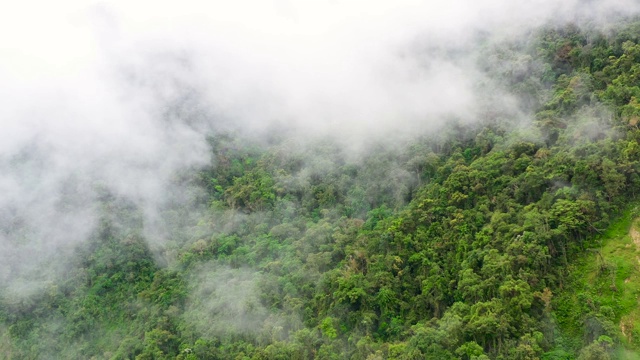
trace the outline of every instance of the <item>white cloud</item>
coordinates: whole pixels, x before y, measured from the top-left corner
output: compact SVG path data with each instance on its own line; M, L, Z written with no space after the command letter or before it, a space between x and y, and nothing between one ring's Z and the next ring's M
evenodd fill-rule
M0 7L0 125L0 209L13 209L8 218L19 219L33 229L38 244L74 242L84 238L92 221L92 186L98 183L137 202L152 217L175 171L209 162L204 133L224 124L257 133L274 124L297 129L300 137L327 133L353 145L372 137L390 137L391 133L414 134L435 129L439 123L452 116L473 122L478 102L485 98L476 89L478 81L491 82L475 68L472 45L478 31L493 37L512 37L542 23L591 17L589 21L603 21L617 13L637 13L640 6L636 1L510 1L506 0L396 1L261 1L255 0L221 1L40 1L13 1ZM60 185L74 178L85 197L70 214L59 213ZM0 238L2 247L16 241L13 234ZM51 228L57 236L46 237Z

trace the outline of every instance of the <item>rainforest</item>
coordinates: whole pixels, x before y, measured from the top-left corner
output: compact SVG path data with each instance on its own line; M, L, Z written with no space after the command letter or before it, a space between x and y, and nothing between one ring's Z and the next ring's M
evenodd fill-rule
M459 41L435 31L446 26L433 20L432 36L412 37L406 46L367 69L329 65L333 56L312 67L297 62L281 47L272 67L253 64L235 75L236 61L197 62L211 50L147 50L140 56L128 47L101 50L122 61L107 78L125 85L107 94L95 84L76 92L77 85L101 83L102 77L88 79L46 70L0 72L8 80L3 97L15 100L2 111L7 125L0 154L0 359L468 359L640 359L640 20L630 7L596 8L606 19L589 15L594 2L575 1L590 10L577 17L518 17L490 15L494 22L520 30L502 31L490 26L470 29L463 21L455 23L471 33ZM227 56L269 65L272 52L246 47ZM101 5L94 18L118 21L117 11ZM71 92L42 90L69 77ZM365 40L397 42L397 31L385 38L382 31ZM381 56L388 49L369 46L362 53ZM395 29L380 15L374 28ZM222 69L210 77L205 69L209 63ZM58 105L73 100L73 111ZM387 69L372 80L367 73ZM288 76L275 86L271 77ZM361 30L348 19L346 29Z

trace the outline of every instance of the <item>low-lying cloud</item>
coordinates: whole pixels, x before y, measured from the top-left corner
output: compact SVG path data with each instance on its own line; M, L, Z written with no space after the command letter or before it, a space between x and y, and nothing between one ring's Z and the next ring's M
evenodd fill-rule
M479 43L509 39L543 24L571 21L578 23L607 24L612 16L638 13L640 6L636 1L517 1L498 0L410 1L336 1L318 2L292 1L185 1L178 3L142 1L90 2L69 0L60 2L22 1L7 5L0 16L0 87L0 124L0 287L24 277L43 263L48 263L88 236L94 226L96 189L102 187L139 205L152 225L177 172L210 163L205 135L226 128L256 137L276 128L302 138L320 134L357 148L371 139L390 138L394 140L435 130L449 118L472 123L485 103L519 116L517 103L476 66Z

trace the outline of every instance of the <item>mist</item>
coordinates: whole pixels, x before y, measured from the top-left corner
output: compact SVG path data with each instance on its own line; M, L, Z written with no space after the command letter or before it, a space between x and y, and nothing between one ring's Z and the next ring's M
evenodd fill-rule
M0 97L4 100L0 112L0 286L17 298L32 296L67 270L65 259L76 246L86 240L97 225L97 199L104 190L135 203L142 211L148 241L161 247L171 237L161 226L158 211L182 191L175 180L179 173L211 164L206 135L232 130L255 140L276 132L297 139L298 144L317 137L330 137L348 153L366 151L368 144L382 141L390 144L437 131L447 120L474 123L485 108L492 108L527 122L530 118L515 98L477 66L481 45L512 39L544 24L572 22L606 27L613 16L639 12L640 6L636 1L453 1L443 2L397 1L333 1L312 4L300 1L249 1L224 2L183 1L179 5L145 1L84 2L80 1L47 2L29 1L7 4L0 18Z
M220 337L228 333L265 338L267 342L275 339L280 340L293 328L301 328L300 319L289 316L281 312L275 313L262 305L259 298L259 285L266 282L266 278L262 274L245 269L234 269L209 263L206 268L198 269L196 279L190 279L193 286L185 311L184 318L188 323L193 325L197 333Z

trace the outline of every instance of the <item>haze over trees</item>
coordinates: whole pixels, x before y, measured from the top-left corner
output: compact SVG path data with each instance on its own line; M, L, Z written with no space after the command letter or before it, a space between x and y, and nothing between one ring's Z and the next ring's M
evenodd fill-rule
M637 292L618 302L625 293L618 280L632 279L633 265L608 261L602 244L626 217L636 218L640 180L640 19L617 14L621 8L633 14L638 5L615 2L588 5L567 21L570 6L514 14L488 11L500 1L475 5L487 14L486 24L470 14L452 25L453 35L438 35L434 29L447 27L441 23L427 26L424 39L411 33L410 46L394 47L394 56L354 66L363 54L384 55L386 47L362 45L376 26L356 20L352 32L335 45L318 34L318 49L299 53L280 42L282 53L260 48L249 35L255 26L229 37L230 60L211 60L215 70L205 70L212 48L184 46L183 52L151 52L129 56L113 81L127 84L114 94L92 84L70 111L56 114L61 123L43 122L43 133L30 129L46 111L69 99L64 91L30 113L26 125L8 121L7 143L0 145L0 188L7 191L0 198L0 357L11 359L633 359L640 350L640 321L632 316ZM106 30L131 31L132 23L115 9L94 7ZM312 65L326 62L328 78L298 89L316 77L301 60L315 58L320 50L336 50ZM395 20L382 16L380 28L393 30L381 44L408 38ZM265 38L291 28L275 26L265 14ZM338 52L360 43L357 54L338 64ZM6 115L24 116L20 93ZM119 55L129 47L106 41L106 53ZM638 251L632 242L619 248L634 262ZM246 66L243 54L255 48L258 65ZM513 26L514 34L497 33L491 22ZM305 38L332 27L302 28ZM424 13L416 10L411 29L425 30L417 22ZM349 17L342 14L333 26L342 31ZM376 20L384 5L366 8ZM193 29L186 27L168 42L176 42ZM332 83L343 77L346 87L342 93ZM602 18L588 16L588 9L600 11ZM315 9L298 9L302 19ZM285 68L287 58L300 75ZM212 32L214 44L226 37ZM86 124L81 116L94 114ZM138 36L154 38L153 31Z

